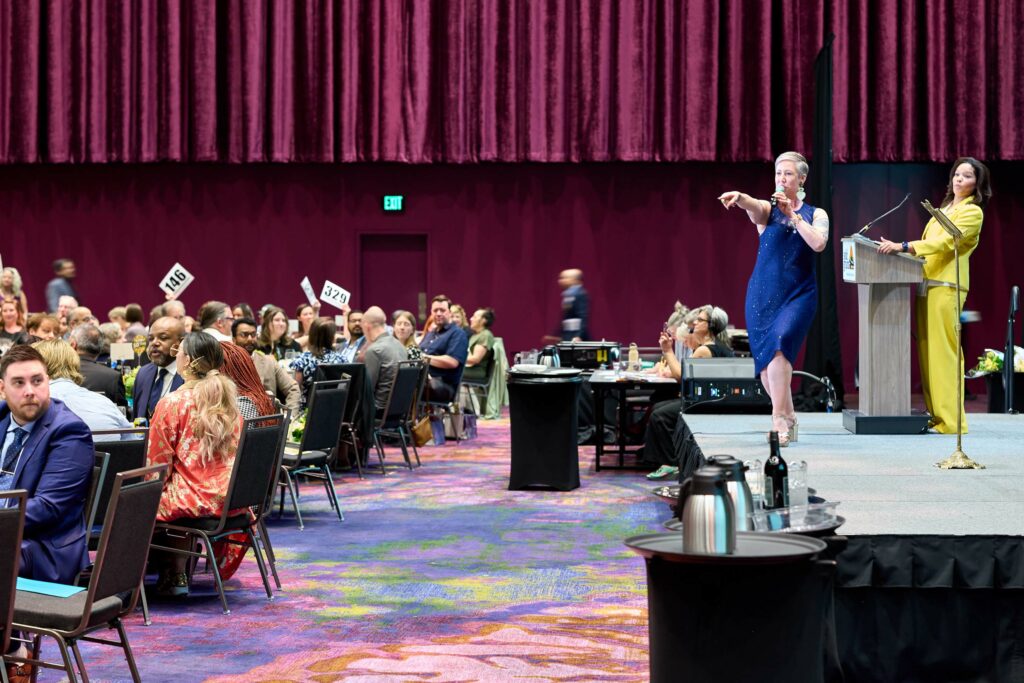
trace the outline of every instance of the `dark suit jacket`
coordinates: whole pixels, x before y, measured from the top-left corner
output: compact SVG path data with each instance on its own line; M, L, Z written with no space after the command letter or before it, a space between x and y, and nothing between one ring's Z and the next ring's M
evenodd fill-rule
M589 339L589 294L581 287L576 291L569 294L563 292L562 301L562 317L563 321L570 319L579 320L579 327L578 331L566 330L564 326L558 331L563 341L571 341L575 336L585 341Z
M133 414L135 418L147 417L149 397L159 367L152 362L141 367L137 373L133 389ZM179 374L175 374L169 391L174 391L185 382Z
M84 379L82 386L91 391L101 392L110 400L120 406L127 406L126 393L120 373L107 366L92 360L81 358L80 369Z
M20 575L32 579L70 584L87 564L87 539L84 520L84 505L91 485L94 456L93 440L88 427L58 399L51 399L51 406L36 422L15 469L12 488L28 490ZM0 434L5 434L11 420L7 402L0 404Z

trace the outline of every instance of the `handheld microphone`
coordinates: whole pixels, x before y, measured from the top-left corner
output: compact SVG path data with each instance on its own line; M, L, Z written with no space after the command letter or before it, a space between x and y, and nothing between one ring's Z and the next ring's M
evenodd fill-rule
M1019 300L1020 290L1018 286L1013 286L1011 290L1010 311L1010 319L1014 318L1019 310Z
M776 185L774 192L779 193L784 192L784 187L780 185ZM770 203L772 206L776 206L777 202L776 198L775 198L774 193L770 200Z

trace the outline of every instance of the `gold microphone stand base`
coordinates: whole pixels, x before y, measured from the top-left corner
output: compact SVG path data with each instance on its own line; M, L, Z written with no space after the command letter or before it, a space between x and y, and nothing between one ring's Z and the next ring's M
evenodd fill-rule
M946 459L935 464L936 467L943 469L985 469L984 465L970 459L963 451L958 448L955 452Z

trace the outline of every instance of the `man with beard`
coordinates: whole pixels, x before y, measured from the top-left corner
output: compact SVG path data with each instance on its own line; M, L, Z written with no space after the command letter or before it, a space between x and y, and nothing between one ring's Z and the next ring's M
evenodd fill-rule
M180 342L184 335L184 328L181 322L173 318L163 317L156 320L150 327L147 354L151 362L139 369L133 388L133 413L135 418L151 418L157 402L164 396L180 387L184 382L176 367L176 356Z
M248 318L241 318L234 321L231 328L233 342L251 355L259 376L265 389L285 405L293 414L297 414L300 408L301 396L299 387L292 376L279 365L273 357L256 351L257 341L257 326L255 320Z

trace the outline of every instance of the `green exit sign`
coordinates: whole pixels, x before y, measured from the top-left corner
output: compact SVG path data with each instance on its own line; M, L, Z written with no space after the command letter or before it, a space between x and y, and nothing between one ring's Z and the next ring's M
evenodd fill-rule
M383 210L386 212L404 212L404 195L384 195L383 200Z

